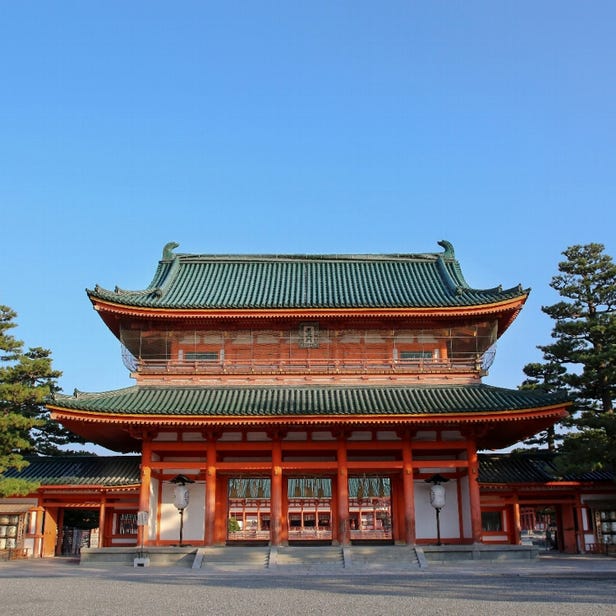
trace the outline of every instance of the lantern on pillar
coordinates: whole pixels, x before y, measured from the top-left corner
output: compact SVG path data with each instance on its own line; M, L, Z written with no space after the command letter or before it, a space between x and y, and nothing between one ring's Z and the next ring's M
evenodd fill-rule
M437 532L437 545L441 546L440 525L440 511L445 505L445 489L442 484L448 482L449 479L438 474L436 474L424 481L432 484L430 491L430 504L435 509Z
M194 483L194 480L180 474L169 481L175 484L174 491L174 497L173 504L178 509L180 517L179 543L179 547L183 547L183 519L184 509L189 505L189 489L186 484L189 483Z

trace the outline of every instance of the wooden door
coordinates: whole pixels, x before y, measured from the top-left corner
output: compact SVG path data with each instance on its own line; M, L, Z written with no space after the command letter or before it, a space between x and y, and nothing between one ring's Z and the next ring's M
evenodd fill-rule
M42 557L51 557L55 556L58 536L58 526L57 522L58 514L58 508L56 507L45 509L43 525L43 542Z

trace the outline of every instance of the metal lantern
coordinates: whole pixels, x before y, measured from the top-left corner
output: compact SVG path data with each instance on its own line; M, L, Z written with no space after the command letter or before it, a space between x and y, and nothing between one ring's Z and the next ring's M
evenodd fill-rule
M189 505L189 490L186 484L189 483L193 483L195 481L181 474L171 479L171 483L176 484L174 488L174 499L173 504L178 509L180 517L179 543L179 547L183 547L183 519L184 509Z
M445 506L445 489L442 485L438 484L433 484L430 490L430 503L433 508L440 510Z
M440 523L440 511L445 505L445 489L441 484L448 482L449 479L438 474L436 474L424 481L432 484L430 491L430 504L435 509L437 532L437 545L441 546Z
M174 489L174 506L179 510L183 510L188 506L189 502L189 489L183 484L177 484Z

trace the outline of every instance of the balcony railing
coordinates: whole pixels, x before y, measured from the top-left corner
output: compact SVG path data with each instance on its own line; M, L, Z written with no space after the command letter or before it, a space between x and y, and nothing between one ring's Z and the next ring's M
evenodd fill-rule
M445 359L390 360L365 358L340 360L322 359L286 359L282 360L266 359L212 361L162 360L137 360L135 367L140 374L227 374L334 374L399 373L403 374L424 373L480 373L484 371L482 363L483 355Z

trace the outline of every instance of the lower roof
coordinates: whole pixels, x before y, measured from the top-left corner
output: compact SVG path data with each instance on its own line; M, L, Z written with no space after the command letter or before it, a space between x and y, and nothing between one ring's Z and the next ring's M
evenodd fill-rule
M117 487L135 485L140 484L140 456L116 456L67 455L46 457L36 456L26 456L27 465L19 471L14 468L9 469L2 474L7 478L15 478L37 482L44 486L94 486Z
M65 486L91 486L110 487L133 486L139 484L141 456L101 456L81 455L76 456L26 457L29 465L19 471L12 469L5 472L3 476L39 482L43 487L60 485ZM563 481L602 482L613 481L615 474L607 471L583 473L579 475L563 475L557 465L557 455L543 451L531 451L506 454L479 454L479 483L484 484L542 484Z
M139 443L130 441L127 428L144 427L205 429L209 427L242 429L247 427L290 426L422 426L438 425L444 430L448 425L476 424L501 424L500 430L486 431L480 446L500 448L547 427L564 415L569 404L565 398L533 391L512 390L480 384L467 385L369 386L263 386L208 387L138 386L101 393L76 393L72 396L56 395L48 404L53 416L71 430L87 439L118 451L134 451Z
M548 483L562 481L580 481L584 482L605 481L614 481L615 475L612 471L604 470L583 472L576 474L563 472L558 463L558 454L546 451L518 451L507 455L499 454L484 454L479 456L480 464L479 482L486 484L538 483Z

